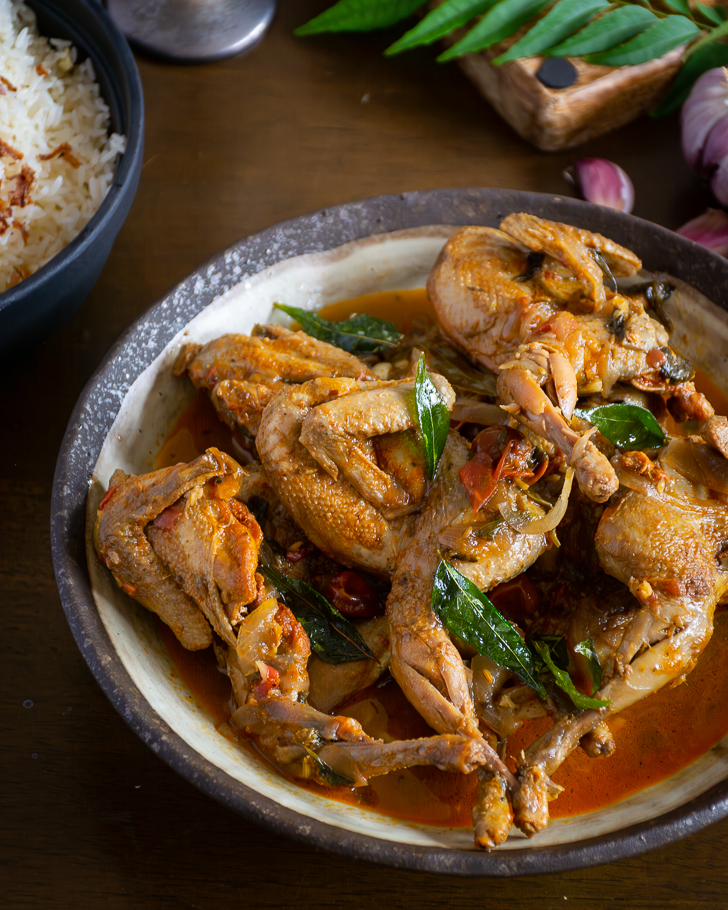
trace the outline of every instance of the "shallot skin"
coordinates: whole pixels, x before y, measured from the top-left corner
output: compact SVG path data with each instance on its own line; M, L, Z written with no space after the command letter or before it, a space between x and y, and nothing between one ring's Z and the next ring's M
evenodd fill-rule
M574 166L577 182L583 198L590 202L615 209L627 213L631 212L634 204L634 187L628 175L619 165L606 159L594 158L585 158L576 162Z
M723 256L728 255L728 215L723 210L708 208L706 212L688 222L675 232Z
M697 175L709 181L712 191L720 203L728 206L728 78L722 66L705 73L698 79L683 106L681 117L682 147L686 162Z

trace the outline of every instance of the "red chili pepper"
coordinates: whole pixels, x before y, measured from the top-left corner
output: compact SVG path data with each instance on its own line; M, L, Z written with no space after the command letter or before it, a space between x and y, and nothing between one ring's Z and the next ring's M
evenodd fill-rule
M509 439L494 470L490 468L492 461L488 455L478 452L474 458L459 471L459 477L469 496L473 508L476 512L493 496L504 467L505 461L513 445L513 440Z
M118 485L114 485L110 487L102 499L99 506L99 511L104 509L104 508L113 495Z
M366 618L381 615L384 611L383 605L378 595L369 583L356 572L349 570L345 570L332 577L326 590L325 595L335 608L347 617Z

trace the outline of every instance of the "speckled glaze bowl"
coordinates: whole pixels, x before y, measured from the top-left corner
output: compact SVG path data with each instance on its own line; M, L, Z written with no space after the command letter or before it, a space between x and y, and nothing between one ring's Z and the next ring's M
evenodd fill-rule
M191 699L162 646L151 615L121 592L98 562L88 539L86 515L93 516L112 471L117 467L136 473L148 471L168 430L191 396L190 383L172 378L171 365L183 340L205 341L227 331L249 332L255 322L269 320L274 300L314 309L332 302L380 290L421 287L442 244L457 224L497 225L509 212L526 211L600 232L636 251L650 270L668 272L682 280L671 304L678 346L728 390L728 262L669 231L616 212L570 199L487 189L433 191L370 199L297 218L241 241L192 274L126 331L87 385L72 415L58 460L53 496L52 545L56 575L68 622L90 668L116 709L146 744L180 774L220 802L258 823L333 851L395 866L451 874L501 876L551 872L605 862L648 850L697 830L728 813L728 742L722 742L676 776L604 810L555 822L531 841L516 832L502 848L488 855L473 850L471 831L412 824L332 801L292 785L218 734L210 718Z

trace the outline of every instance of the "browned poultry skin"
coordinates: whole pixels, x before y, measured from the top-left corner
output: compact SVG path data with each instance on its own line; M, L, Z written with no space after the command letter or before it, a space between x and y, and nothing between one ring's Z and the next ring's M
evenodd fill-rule
M547 807L549 778L584 736L610 716L689 673L712 635L714 608L728 597L728 573L720 558L728 543L728 503L684 477L693 467L691 448L699 444L689 440L673 440L654 463L641 453L626 453L616 461L624 495L603 513L595 540L601 567L630 590L633 608L613 614L616 622L593 622L589 627L605 673L597 697L611 703L600 710L578 711L562 719L527 749L519 773L520 786L514 799L516 823L530 835L542 829L548 821Z
M483 744L464 736L433 736L420 739L385 743L369 737L354 718L325 714L302 702L300 694L308 691L307 663L310 651L308 640L301 626L285 606L270 599L254 610L240 624L237 648L228 652L228 670L238 707L230 723L253 739L264 754L277 765L296 777L330 783L331 771L343 776L351 786L364 786L371 777L413 766L429 765L448 771L468 773L491 759ZM270 681L264 683L263 672Z
M365 499L341 473L336 478L324 469L301 442L303 423L316 406L352 392L380 389L382 382L362 383L347 379L317 379L300 386L291 386L279 394L264 413L256 443L267 477L275 493L314 544L325 553L349 566L358 566L384 576L393 572L398 552L411 535L412 516L387 520L377 508Z
M245 519L241 524L225 501L239 492L242 470L233 459L213 448L188 464L181 464L145 475L129 476L117 471L111 479L110 490L97 514L94 535L97 552L121 588L160 617L170 627L184 647L193 650L207 647L213 639L205 615L224 639L235 643L229 619L240 617L243 605L255 599L257 592L255 569L262 535L253 518L239 502L232 507ZM221 590L230 605L223 605Z
M318 377L345 377L362 380L375 378L368 368L354 356L330 344L314 339L302 332L293 332L280 325L256 326L253 336L234 334L223 336L204 345L188 344L182 347L173 368L174 376L188 375L196 387L210 390L212 401L221 419L233 429L241 427L252 435L256 435L263 411L274 393L282 389L289 383L302 383Z

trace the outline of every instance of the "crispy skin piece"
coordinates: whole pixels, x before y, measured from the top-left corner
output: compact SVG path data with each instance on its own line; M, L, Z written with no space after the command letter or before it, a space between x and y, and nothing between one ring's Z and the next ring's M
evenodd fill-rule
M363 383L348 379L315 379L302 385L293 385L277 395L264 412L256 443L269 482L275 493L312 542L325 553L349 566L361 567L380 575L387 575L393 571L398 552L411 533L411 515L387 520L377 508L361 496L341 472L336 478L326 471L301 442L303 423L317 405L351 393L378 389L385 384L376 381Z
M218 633L232 644L236 641L229 622L238 620L244 604L256 598L258 589L255 570L262 535L253 518L240 502L233 509L244 518L244 524L236 519L226 501L240 491L243 472L234 460L214 448L193 461L139 476L128 476L119 470L112 476L110 488L98 511L94 531L95 548L102 562L110 569L118 585L168 624L185 648L192 650L208 647L212 640L210 628L200 609L212 620Z
M332 785L332 773L339 776L334 785L364 786L371 777L413 766L434 766L443 770L467 773L492 760L492 753L483 741L460 735L433 736L420 739L385 743L369 737L355 719L322 713L300 699L308 688L306 665L310 650L307 636L288 608L270 599L254 610L240 625L237 648L227 651L227 669L239 707L231 719L232 726L254 740L259 748L269 759L295 777L318 780L321 784Z
M673 385L656 367L666 360L667 330L647 314L643 296L629 297L605 288L605 272L620 276L632 275L642 264L634 254L602 236L523 213L509 215L498 230L485 227L466 227L455 233L445 245L429 277L427 287L443 332L490 370L502 371L498 381L499 394L514 417L561 449L574 466L581 490L595 501L606 502L618 487L612 468L589 441L579 446L580 435L569 424L579 396L600 395L608 401L618 383L631 383L638 388L659 391L676 419L705 419L713 413L708 401L688 381Z
M256 326L253 336L225 335L205 345L189 344L182 347L173 367L173 375L180 376L187 374L197 388L207 388L220 418L233 429L240 428L253 437L257 434L264 409L276 392L283 390L291 383L299 384L320 377L344 377L361 380L375 378L368 368L353 355L325 342L319 341L301 332L293 332L281 325Z
M257 337L241 335L225 335L203 346L186 347L182 349L173 368L175 375L187 374L198 388L212 389L219 382L226 379L269 383L282 381L300 383L319 377L343 376L355 379L370 379L374 376L358 358L324 342L314 339L302 332L294 332L279 326L265 327L271 336Z
M696 447L701 447L715 459L726 461L706 445L692 439L673 439L659 454L658 465L646 469L645 456L628 453L616 460L624 492L620 499L606 508L600 520L596 536L596 548L602 569L629 589L631 606L613 624L598 615L599 605L595 605L593 620L585 620L605 671L597 697L611 703L600 710L580 710L562 718L526 750L519 772L519 789L514 799L515 823L530 836L543 828L548 820L547 801L551 775L587 734L598 729L605 719L688 674L712 636L714 608L728 598L728 573L720 558L728 543L728 503L707 493L702 482L696 484L685 475L692 473ZM610 746L607 739L602 746L608 751Z

